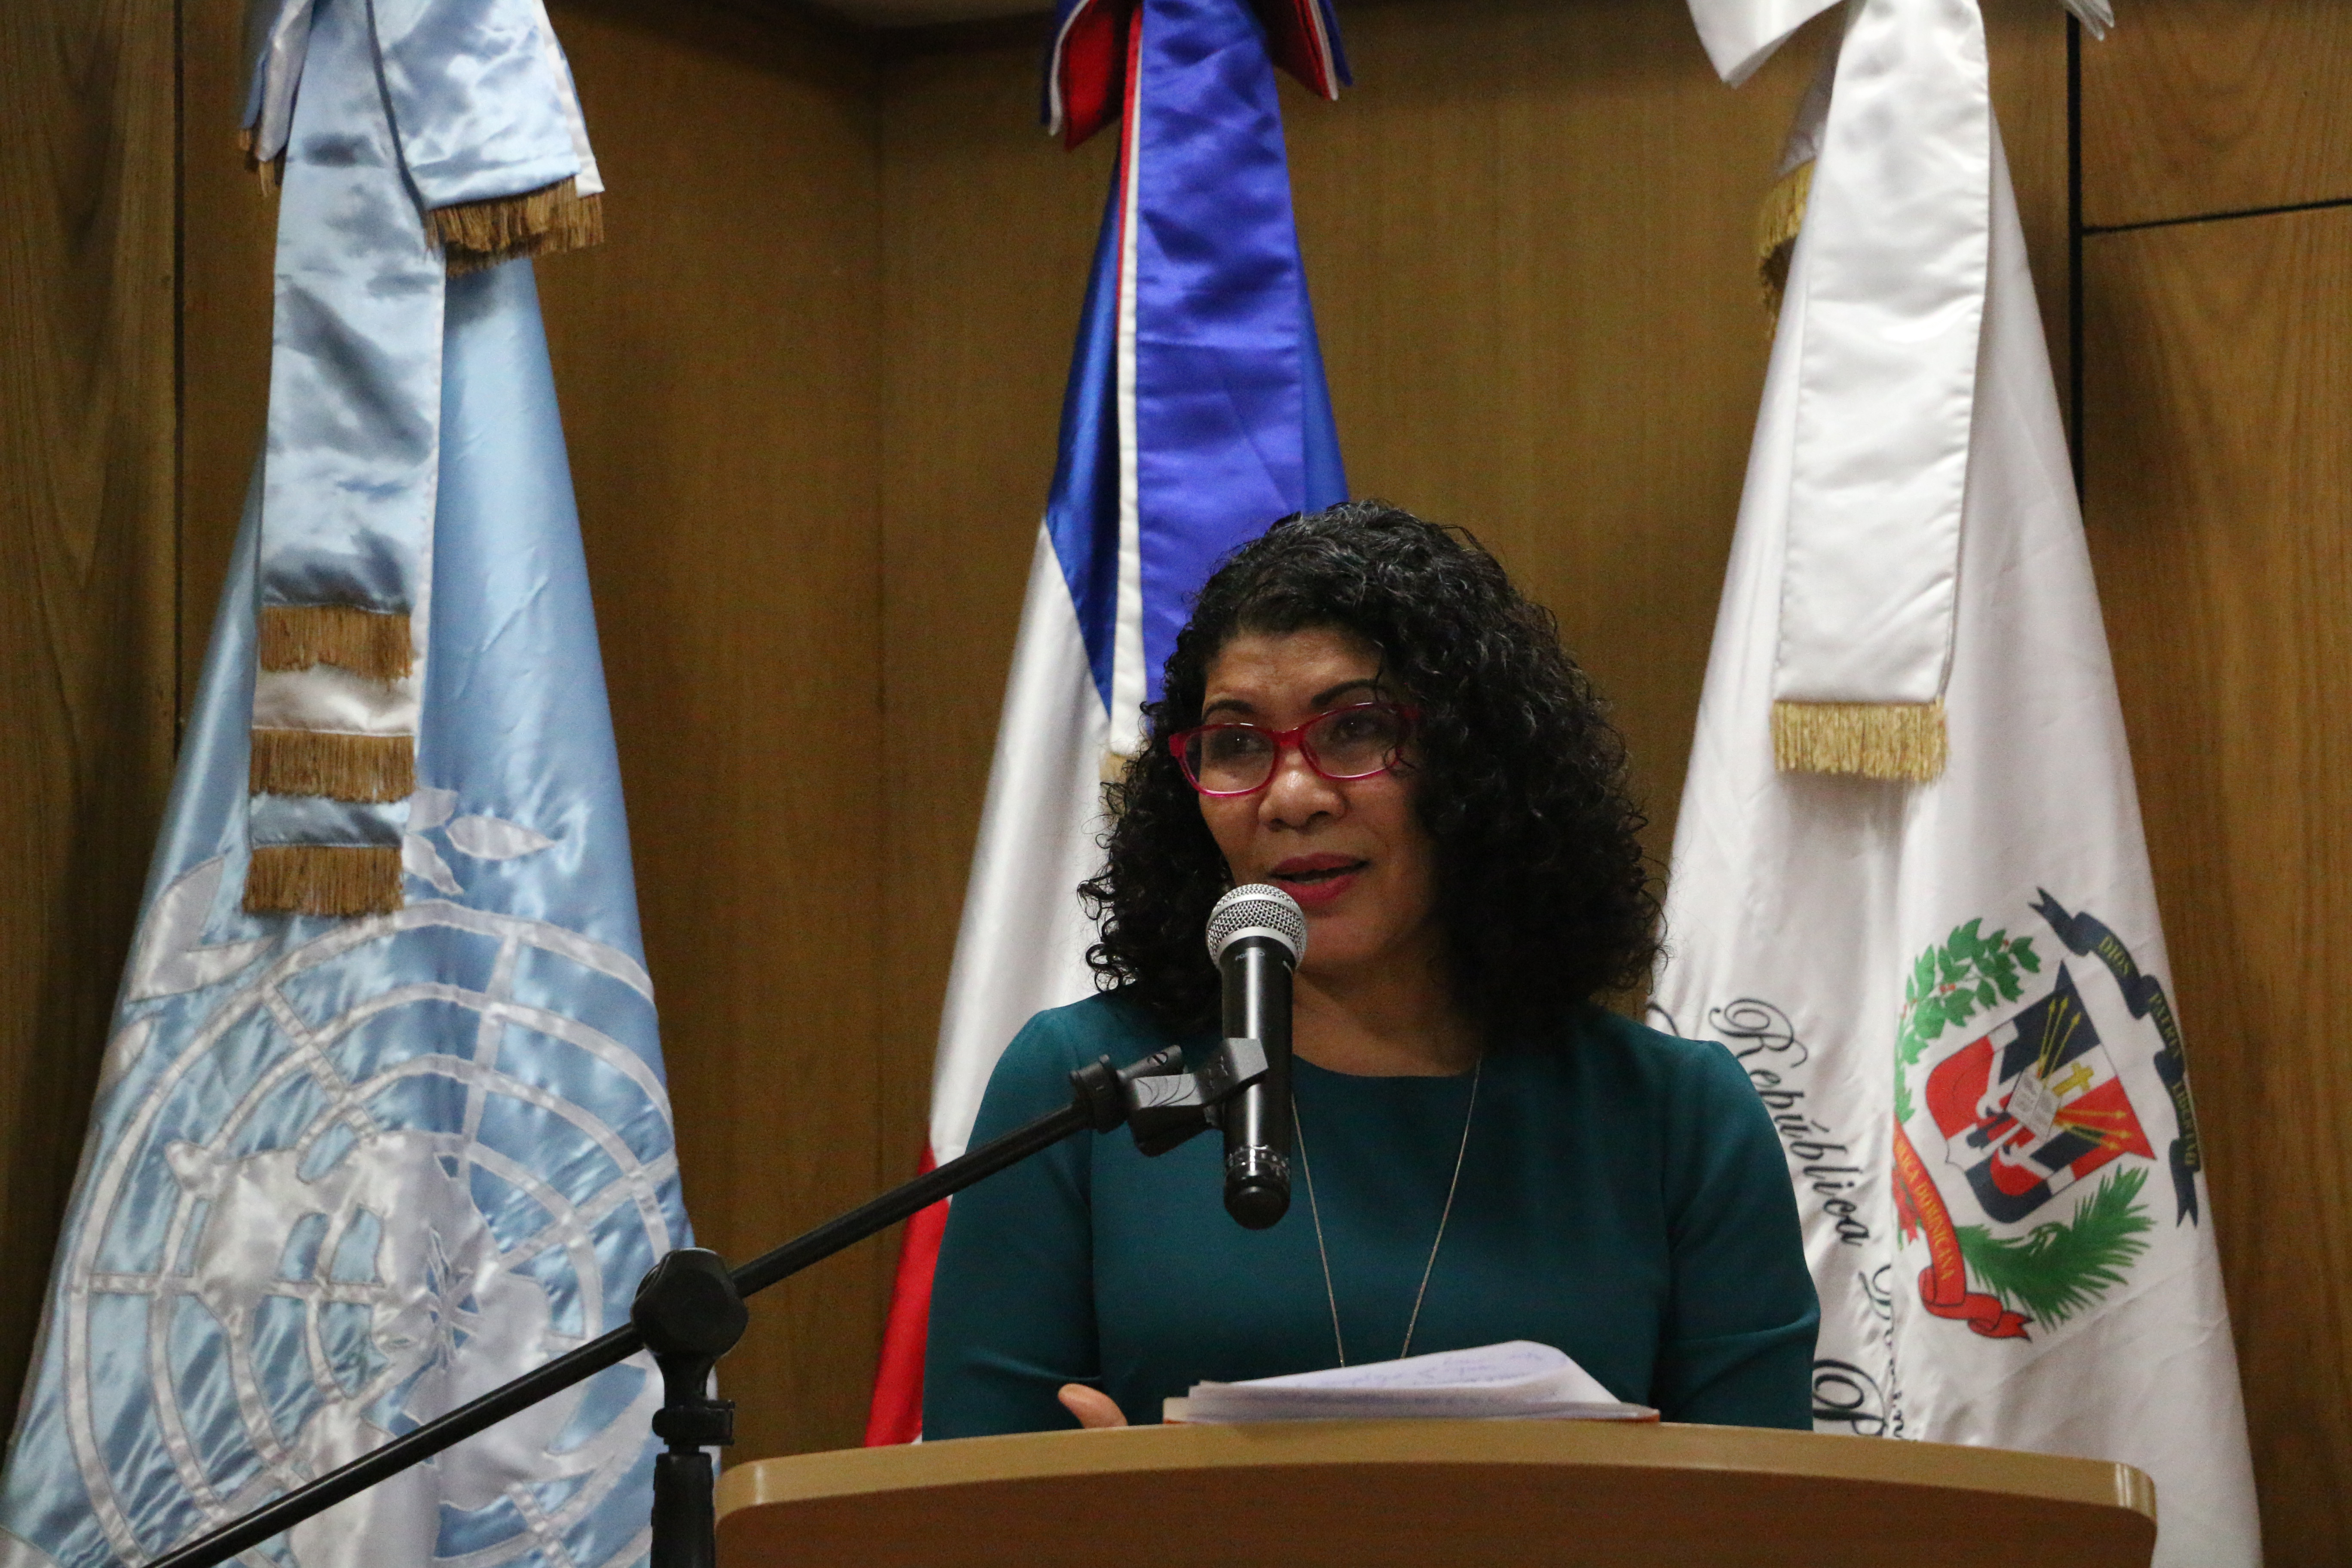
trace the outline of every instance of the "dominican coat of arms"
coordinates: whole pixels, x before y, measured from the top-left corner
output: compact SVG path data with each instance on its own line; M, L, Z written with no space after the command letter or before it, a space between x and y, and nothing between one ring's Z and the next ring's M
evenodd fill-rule
M2025 1340L2035 1323L2053 1327L2095 1305L2126 1279L2154 1226L2143 1193L2158 1155L2121 1066L2151 1058L2179 1130L2169 1153L2180 1223L2196 1221L2197 1140L2177 1030L2160 981L2140 972L2122 942L2089 913L2069 913L2045 891L2033 910L2069 954L2090 963L2047 965L2034 936L1965 923L1919 956L1908 979L1897 1047L1892 1172L1895 1207L1906 1239L1924 1239L1929 1258L1917 1280L1922 1306L1987 1338ZM2100 1005L2086 1003L2084 985L2100 988Z

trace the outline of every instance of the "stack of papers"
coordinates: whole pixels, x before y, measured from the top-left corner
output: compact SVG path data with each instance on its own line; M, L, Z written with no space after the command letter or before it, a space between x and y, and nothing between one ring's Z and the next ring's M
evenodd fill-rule
M1164 1401L1164 1419L1171 1423L1213 1424L1336 1418L1495 1418L1656 1421L1659 1414L1650 1407L1622 1402L1559 1350L1530 1342L1515 1342L1357 1366L1243 1382L1195 1384L1187 1397Z

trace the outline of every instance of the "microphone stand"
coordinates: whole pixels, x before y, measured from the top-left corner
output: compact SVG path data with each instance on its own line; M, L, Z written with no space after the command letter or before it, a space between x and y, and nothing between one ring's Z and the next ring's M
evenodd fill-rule
M677 1249L665 1256L640 1283L628 1325L609 1331L158 1559L150 1568L215 1568L328 1509L645 1350L651 1350L664 1380L665 1402L651 1425L668 1447L656 1461L651 1568L716 1568L714 1475L708 1447L732 1443L733 1404L708 1396L712 1366L738 1342L749 1320L743 1300L1081 1131L1107 1133L1127 1124L1145 1155L1163 1153L1219 1122L1223 1102L1267 1074L1267 1054L1256 1038L1226 1038L1197 1072L1183 1071L1181 1049L1171 1047L1120 1069L1106 1057L1070 1074L1071 1104L1007 1132L731 1270L707 1248Z

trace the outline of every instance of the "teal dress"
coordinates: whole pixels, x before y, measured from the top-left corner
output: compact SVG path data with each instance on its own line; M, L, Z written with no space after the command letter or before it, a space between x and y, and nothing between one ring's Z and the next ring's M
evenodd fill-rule
M968 1190L952 1202L934 1284L925 1384L923 1433L933 1439L1073 1426L1055 1393L1070 1381L1103 1388L1136 1424L1160 1421L1162 1402L1202 1380L1246 1379L1332 1367L1399 1355L1460 1152L1459 1186L1411 1338L1413 1354L1524 1338L1560 1348L1620 1398L1658 1407L1666 1420L1806 1428L1818 1309L1779 1138L1744 1071L1721 1046L1675 1039L1591 1006L1576 1012L1556 1038L1491 1050L1481 1068L1465 1149L1473 1077L1358 1077L1295 1062L1294 1088L1307 1161L1295 1163L1290 1212L1268 1231L1244 1231L1222 1208L1222 1141L1212 1131L1156 1160L1139 1155L1128 1133L1081 1134ZM1137 1007L1100 996L1033 1017L995 1068L973 1131L974 1145L1068 1102L1068 1072L1105 1054L1122 1066L1170 1041ZM1183 1041L1194 1060L1210 1042Z

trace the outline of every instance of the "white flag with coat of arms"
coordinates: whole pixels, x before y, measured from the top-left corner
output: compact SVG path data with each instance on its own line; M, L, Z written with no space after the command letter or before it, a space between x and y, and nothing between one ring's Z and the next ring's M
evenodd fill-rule
M1727 1045L1744 1063L1781 1131L1823 1312L1813 1384L1821 1430L2028 1449L2128 1462L2156 1480L2163 1568L2252 1568L2262 1558L2241 1397L2189 1082L2116 689L2020 223L1987 90L1983 24L1973 0L1862 0L1790 147L1818 154L1787 280L1676 834L1653 1023ZM1735 81L1819 5L1693 0L1715 63Z

